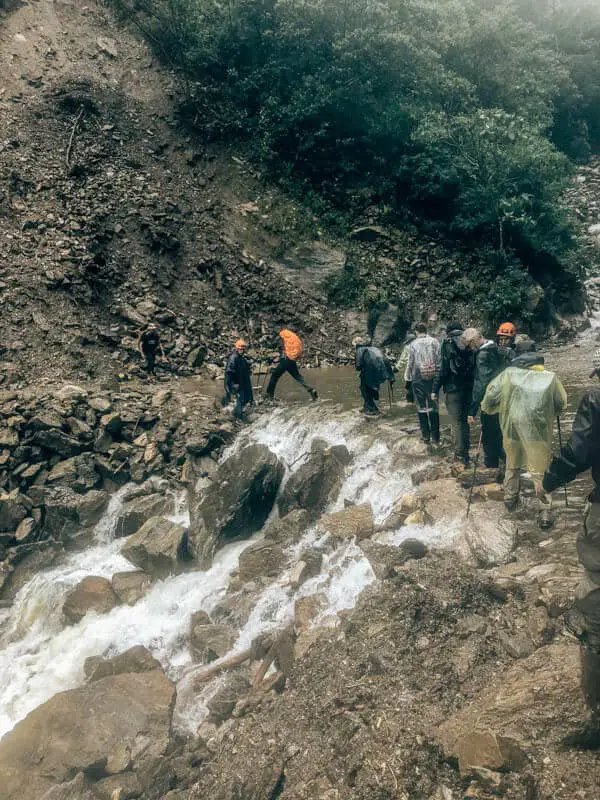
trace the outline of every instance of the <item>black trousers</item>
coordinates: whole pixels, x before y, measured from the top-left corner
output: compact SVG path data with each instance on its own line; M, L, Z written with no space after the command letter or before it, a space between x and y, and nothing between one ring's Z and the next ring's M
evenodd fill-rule
M313 391L312 387L308 385L300 373L296 361L283 357L280 358L278 363L271 374L269 382L266 391L268 397L273 398L276 386L278 381L282 376L286 372L296 381L304 387L311 394Z
M420 377L413 380L412 386L415 402L418 412L418 416L422 440L426 442L432 441L437 444L440 439L440 425L438 408L436 403L430 397L433 385L433 380L425 380Z
M463 461L468 462L469 458L470 442L470 434L468 422L468 413L470 401L470 391L457 391L455 392L447 392L445 396L445 403L448 414L450 418L453 437L455 456Z
M142 351L146 360L146 369L149 374L153 374L155 369L156 355L157 350L147 350L142 347Z
M499 461L505 459L505 455L503 447L503 438L498 414L488 415L481 412L482 443L485 466L489 468L495 468L499 467Z
M368 386L363 375L361 373L360 380L360 390L364 402L363 411L374 412L380 411L377 405L379 398L379 392L378 388Z

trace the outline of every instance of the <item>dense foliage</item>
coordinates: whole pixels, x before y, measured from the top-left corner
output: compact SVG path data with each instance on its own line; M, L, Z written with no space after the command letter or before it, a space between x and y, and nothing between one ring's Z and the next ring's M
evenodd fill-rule
M563 271L574 261L572 227L557 201L577 159L586 159L600 144L600 3L593 0L372 0L112 0L123 12L128 12L184 80L188 109L196 125L209 139L242 138L248 148L280 178L309 196L351 211L376 206L435 225L453 235L496 251L498 268L516 258L530 270Z

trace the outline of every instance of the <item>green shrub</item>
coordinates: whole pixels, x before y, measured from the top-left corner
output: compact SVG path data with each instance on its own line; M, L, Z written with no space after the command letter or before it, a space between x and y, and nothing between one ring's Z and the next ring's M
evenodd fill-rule
M184 110L198 132L210 140L236 139L286 186L336 215L336 207L354 214L373 204L418 220L433 220L440 229L478 245L516 253L532 270L544 264L559 272L571 259L574 242L569 220L560 209L559 197L570 175L569 157L582 160L600 140L600 5L580 0L539 1L511 0L111 0L111 4L141 27L156 50L180 76L185 97Z

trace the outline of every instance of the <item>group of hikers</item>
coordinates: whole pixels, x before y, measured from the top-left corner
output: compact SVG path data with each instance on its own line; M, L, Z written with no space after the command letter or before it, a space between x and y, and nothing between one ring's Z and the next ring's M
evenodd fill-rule
M380 388L387 380L392 388L396 372L403 377L407 401L416 405L422 441L436 446L440 441L439 397L442 390L452 429L454 456L466 468L470 463L470 426L479 414L481 429L475 467L482 451L485 467L497 470L496 480L503 480L505 508L511 513L517 510L525 480L533 489L543 508L551 507L551 493L591 468L595 487L589 498L576 548L586 573L577 591L576 605L584 622L578 634L582 649L582 686L591 715L581 734L583 744L600 747L600 384L586 392L577 411L569 440L552 459L553 426L568 400L557 374L545 369L544 357L535 351L535 343L527 337L518 337L513 323L500 324L495 340L486 339L478 329L451 322L441 343L428 333L426 323L418 323L409 335L396 365L367 337L355 337L355 367L359 373L364 415L377 415ZM246 340L238 339L225 367L223 403L235 401L234 414L241 421L246 407L253 403L252 375ZM267 400L273 400L277 383L286 372L316 400L318 395L299 372L298 363L304 348L298 335L286 327L278 331L279 355L274 359L265 394ZM138 346L152 375L158 351L164 356L157 326L151 325L140 336ZM595 352L591 377L600 377L600 349Z
M470 428L479 414L481 431L476 458L482 452L485 467L497 470L496 480L504 482L504 502L510 512L517 510L522 485L521 476L527 473L539 499L545 504L549 502L542 488L542 478L551 458L554 421L566 405L566 393L558 377L544 367L544 357L534 351L535 345L528 337L520 348L516 342L517 332L513 323L504 323L499 327L495 341L484 337L478 329L451 322L442 343L428 333L425 323L416 324L414 334L407 338L404 376L407 398L414 401L417 411L422 441L436 445L440 443L439 396L442 389L453 436L454 456L465 468L470 464Z

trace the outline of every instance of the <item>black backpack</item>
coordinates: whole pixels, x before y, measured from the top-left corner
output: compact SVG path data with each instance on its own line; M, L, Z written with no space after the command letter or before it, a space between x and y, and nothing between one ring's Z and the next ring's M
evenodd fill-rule
M365 367L368 372L370 380L374 383L376 382L380 385L386 381L388 377L386 365L381 351L378 347L368 346L364 355L365 363Z
M474 360L472 352L467 349L461 350L457 345L454 337L447 337L443 344L444 354L447 358L450 370L453 376L459 377L462 381L467 381L472 378L474 370Z

